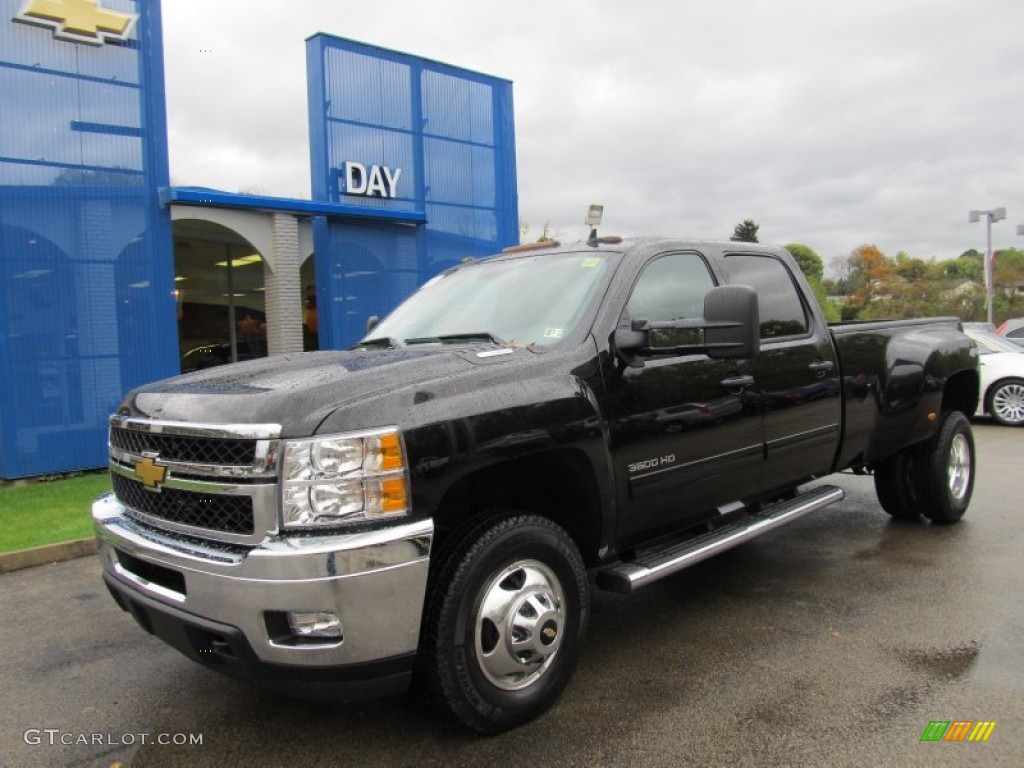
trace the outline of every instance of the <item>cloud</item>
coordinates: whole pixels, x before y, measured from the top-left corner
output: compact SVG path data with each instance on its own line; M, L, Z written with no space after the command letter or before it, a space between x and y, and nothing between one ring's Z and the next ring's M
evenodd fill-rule
M281 8L236 0L164 2L172 174L176 182L234 189L256 186L270 194L305 197L309 194L304 38L320 30L509 78L515 85L520 216L537 231L547 221L568 240L583 235L586 204L603 203L607 232L726 238L744 217L759 221L762 240L806 242L827 260L869 241L888 253L949 257L983 243L984 228L966 223L968 209L1007 206L1012 219L1024 221L1018 97L1024 90L1023 6L1013 0L979 0L969 3L867 0L852 5L793 0L671 3L569 2L504 4L458 0L349 4L296 0ZM1015 245L1013 226L999 231L997 246Z

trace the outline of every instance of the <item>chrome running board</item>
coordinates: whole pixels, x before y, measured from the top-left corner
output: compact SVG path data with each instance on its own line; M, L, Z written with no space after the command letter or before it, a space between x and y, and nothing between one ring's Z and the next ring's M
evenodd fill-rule
M683 542L674 542L661 548L646 552L636 560L616 563L598 570L596 578L597 586L608 591L625 594L700 562L718 553L739 545L760 535L844 499L844 491L834 486L819 486L791 500L778 503L740 521L722 527L714 531Z

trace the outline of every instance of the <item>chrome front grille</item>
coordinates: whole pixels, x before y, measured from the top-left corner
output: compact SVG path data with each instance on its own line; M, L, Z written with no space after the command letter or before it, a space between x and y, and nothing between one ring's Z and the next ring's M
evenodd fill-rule
M250 535L254 533L254 523L252 498L247 496L228 496L171 488L166 488L157 493L147 490L142 482L117 474L112 474L112 485L114 493L121 502L132 509L149 517L176 524L236 534Z
M280 427L276 425L208 425L113 417L109 441L113 490L118 500L132 517L149 526L201 538L243 544L255 544L277 529L277 467Z
M110 427L110 442L111 446L127 453L142 455L149 453L159 454L163 460L197 464L236 466L252 465L256 456L256 441L251 439L222 439L141 432L118 427Z

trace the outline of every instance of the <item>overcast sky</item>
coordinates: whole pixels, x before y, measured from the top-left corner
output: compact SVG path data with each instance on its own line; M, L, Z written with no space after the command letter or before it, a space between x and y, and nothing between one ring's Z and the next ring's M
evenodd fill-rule
M304 39L321 31L481 71L514 82L520 216L535 240L546 221L564 241L580 239L587 203L605 205L604 233L673 235L725 239L745 217L759 222L761 242L806 242L828 261L868 242L890 255L951 258L969 248L985 249L985 226L966 222L968 209L1006 206L1009 218L993 226L993 247L1024 247L1015 225L1024 223L1024 2L1020 0L716 0L495 2L462 0L347 2L316 0L258 3L247 0L163 0L163 10L172 183L301 198L310 197Z

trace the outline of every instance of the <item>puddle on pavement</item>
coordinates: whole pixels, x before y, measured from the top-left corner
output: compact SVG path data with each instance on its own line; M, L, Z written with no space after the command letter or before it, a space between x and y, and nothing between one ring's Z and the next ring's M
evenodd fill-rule
M897 650L897 654L901 661L928 672L956 678L964 676L975 663L981 648L981 643L977 641L970 641L964 644L950 648L940 649L905 649Z

